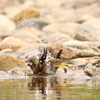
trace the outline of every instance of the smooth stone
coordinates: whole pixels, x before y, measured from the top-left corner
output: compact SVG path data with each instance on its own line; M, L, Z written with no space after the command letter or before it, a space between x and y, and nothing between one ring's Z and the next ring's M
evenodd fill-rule
M26 44L25 42L18 38L14 37L8 37L6 38L2 41L0 43L0 50L9 48L10 49L14 50L15 51L21 47Z
M16 52L11 55L13 55L20 59L24 60L25 61L29 59L35 55L36 55L40 52L38 50L39 44L34 44L36 43L32 44L27 44L18 49Z
M50 22L43 18L39 17L37 18L31 18L24 20L20 23L17 25L17 29L19 29L25 27L35 27L37 29L42 30L43 27L49 24L50 24Z
M9 49L4 49L0 51L0 55L6 54L10 54L13 53L13 50L8 48Z
M87 64L88 60L87 60L83 58L78 58L70 60L68 62L74 65L78 65L76 66L80 65L84 65Z
M99 51L94 50L90 48L91 49L87 49L79 51L77 54L78 57L91 57L99 55L98 56L100 55Z
M39 43L40 40L41 42L40 38L43 37L44 37L45 34L42 32L33 27L34 28L30 27L25 27L21 29L15 30L11 36L20 38L21 39L27 42L29 41L29 43L34 43L35 42Z
M0 82L4 80L4 79L8 79L12 77L5 72L4 71L0 71Z
M7 17L12 18L19 13L20 13L20 12L22 8L17 6L8 6L3 9L3 13L6 14Z
M96 8L90 11L91 14L94 14L98 19L100 16L100 7Z
M5 29L5 32L7 29L8 32L6 33L8 33L14 30L15 28L15 23L10 20L10 19L5 16L0 14L0 27L4 29L1 30Z
M63 23L53 23L51 24L46 26L41 30L44 32L49 34L53 34L59 32L57 33L61 32L59 33L64 33L68 35L74 39L76 39L82 41L86 41L95 40L96 38L100 38L95 36L97 35L93 34L95 33L91 31L91 29L85 26L74 23L65 23L67 24Z
M70 40L74 40L68 35L63 33L54 33L56 34L51 34L45 35L45 36L41 38L41 42L46 43L54 43L52 42L58 43L62 43ZM49 39L48 37L49 35Z
M89 40L89 41L94 39L94 35L93 35L91 30L88 28L84 26L80 25L76 25L76 26L71 29L73 30L70 30L69 34L73 39L77 39L82 41L86 40L85 41Z
M43 7L47 8L45 7L50 8L59 7L61 5L60 1L56 0L52 1L54 0L49 1L45 0L38 0L34 3L38 6L37 7L41 8L40 7L42 8Z
M88 64L87 65L84 71L86 75L90 76L91 77L96 76L100 76L100 67L97 67L93 65L90 63Z
M93 46L96 46L94 47L100 48L100 41L94 41L92 42L91 42Z
M17 67L21 68L25 68L27 66L26 62L23 61L10 55L6 54L2 55L0 57L0 70L3 71L7 71L13 68Z
M94 47L91 42L84 42L73 40L65 42L64 41L63 45L66 46L80 49L84 49L93 48Z
M91 41L91 38L85 34L84 35L80 34L76 34L74 38L75 40L84 41Z
M92 31L91 34L92 37L91 38L92 40L97 41L98 40L99 42L100 38L100 33L99 35L100 29L100 18L94 18L87 20L81 24L85 26Z
M9 75L14 76L26 76L30 73L32 73L32 71L28 66L25 68L21 68L17 67L13 68L7 72Z
M50 10L50 13L54 18L55 19L59 22L61 22L62 19L62 22L64 17L65 22L71 22L76 21L77 18L76 13L74 9L67 9L67 10L60 7L58 8L54 8Z
M56 43L52 43L48 44L48 51L50 52L51 56L51 57L55 57L56 55L59 51L60 50L62 50L61 57L61 59L65 60L72 59L76 57L75 53L68 47L65 46L59 43L60 44Z
M78 24L74 23L52 23L48 25L43 28L42 31L49 34L53 34L58 32L62 33L69 34L70 30L74 28L72 27L74 27Z
M21 22L26 19L34 17L39 17L40 15L38 11L36 10L38 9L32 8L25 8L27 9L23 9L19 14L15 16L12 20L17 24Z

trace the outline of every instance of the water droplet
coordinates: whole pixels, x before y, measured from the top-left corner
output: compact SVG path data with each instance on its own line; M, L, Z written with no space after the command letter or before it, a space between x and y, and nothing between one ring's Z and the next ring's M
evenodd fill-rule
M20 18L21 17L17 17L18 21Z

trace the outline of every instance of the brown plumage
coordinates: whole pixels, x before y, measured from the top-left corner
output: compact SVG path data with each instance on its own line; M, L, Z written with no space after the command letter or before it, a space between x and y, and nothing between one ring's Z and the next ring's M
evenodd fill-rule
M60 67L59 64L63 65L62 64L63 60L61 60L61 54L63 50L59 50L59 51L54 59L52 59L48 61L46 61L47 55L47 48L44 48L44 49L43 53L39 59L37 65L34 60L32 60L28 61L32 63L30 64L29 65L33 72L33 74L45 75L52 74L56 73L57 69ZM65 68L61 67L63 68L65 73L67 72L67 69L64 67ZM48 69L50 69L49 71L48 73Z

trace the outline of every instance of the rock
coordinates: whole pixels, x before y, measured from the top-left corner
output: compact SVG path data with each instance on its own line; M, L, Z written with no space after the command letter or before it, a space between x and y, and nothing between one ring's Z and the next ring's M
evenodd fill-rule
M42 28L50 23L50 22L45 19L44 19L40 17L36 18L30 18L23 21L17 25L17 29L25 27L35 27L37 29L42 30Z
M0 51L0 55L6 54L10 54L14 51L11 49L4 49Z
M39 17L40 15L38 11L34 8L27 8L23 10L19 13L19 14L15 16L12 20L17 24L21 22L26 19L33 17Z
M0 15L0 27L1 27L3 31L4 28L6 32L7 29L8 32L6 33L8 33L14 30L15 28L15 24L9 19L5 16L4 15ZM3 33L2 32L2 34L3 34Z
M34 43L35 42L39 43L41 37L44 36L44 33L40 31L35 28L33 28L25 27L21 29L15 30L11 36L20 38L27 42Z
M11 78L6 72L2 71L0 71L0 82L4 80L2 79L7 79Z
M94 47L91 42L82 42L80 41L72 40L70 41L64 42L63 45L66 46L80 49L86 49L93 48Z
M54 8L50 10L50 13L54 18L55 19L59 22L64 22L65 19L65 22L69 22L76 21L77 17L76 18L76 13L74 9L66 9L68 10L58 7L60 8Z
M20 59L25 60L25 61L29 59L35 55L36 55L40 52L38 50L39 44L34 44L36 43L32 44L27 44L18 49L15 53L11 54L13 55Z
M42 31L46 33L52 34L53 32L53 34L56 33L64 33L70 36L71 38L82 41L88 41L95 40L97 35L94 34L94 32L91 32L93 31L89 28L85 27L85 26L74 23L65 23L67 24L63 23L54 23L49 25L48 25L43 28Z
M83 58L78 58L70 60L68 62L74 65L78 65L76 66L81 65L86 65L88 61L89 60L87 60Z
M86 67L84 71L86 75L91 76L89 77L96 76L100 76L100 67L97 67L89 63Z
M96 8L90 11L91 14L94 14L98 19L100 16L100 7Z
M18 14L19 12L20 14L21 8L22 7L14 6L8 6L3 9L3 13L6 14L7 17L12 18Z
M100 33L99 35L100 29L100 18L96 19L98 18L91 18L93 19L86 20L86 21L81 24L85 26L88 28L88 29L92 31L91 34L92 38L91 36L91 40L98 41L96 40L100 40Z
M51 23L51 24L46 26L41 30L46 33L53 34L58 32L62 33L69 34L69 32L72 28L73 30L73 26L74 27L78 24L74 23Z
M15 51L21 47L26 44L25 42L18 38L14 37L9 37L5 38L1 43L0 41L0 50L4 49L9 48Z
M77 39L82 41L86 40L85 41L89 40L89 41L94 39L93 35L94 36L93 34L92 36L92 31L86 27L85 27L81 25L76 25L75 28L74 26L72 30L70 30L69 34L72 38Z
M3 55L1 55L0 58L0 70L3 71L7 71L13 68L17 67L21 68L25 68L26 67L26 63L23 61L13 57L13 56L5 54Z
M62 45L63 44L59 44L55 43L56 44L52 43L48 45L48 50L51 54L51 57L55 57L56 55L59 51L59 50L63 50L61 55L61 59L66 60L70 59L75 58L76 55L75 54L71 49L67 47Z
M43 37L42 38L41 42L46 43L55 43L53 42L58 43L62 43L73 39L69 36L69 35L61 33L57 33L53 34L50 34L46 35ZM49 39L48 37L49 35Z
M44 17L46 19L52 23L53 23L57 22L55 18L53 18L53 16L49 14L45 14Z
M93 46L96 46L94 47L100 48L100 41L94 41L92 42L91 42Z
M36 1L26 0L19 0L20 4L22 8L28 8L34 6L34 5Z
M17 75L21 76L25 76L29 74L30 73L32 73L32 71L28 66L25 68L19 68L17 67L13 68L7 72L8 74L12 76L17 76L15 75L19 76Z
M36 3L36 6L40 8L41 6L41 8L44 7L50 8L59 7L61 3L57 0L53 1L42 0L38 0L34 3Z
M91 41L91 38L85 34L84 35L82 34L76 34L74 38L75 40L84 41Z
M82 50L77 53L77 56L80 57L91 57L99 55L98 56L100 55L99 52L99 51L94 50L90 48L88 49Z

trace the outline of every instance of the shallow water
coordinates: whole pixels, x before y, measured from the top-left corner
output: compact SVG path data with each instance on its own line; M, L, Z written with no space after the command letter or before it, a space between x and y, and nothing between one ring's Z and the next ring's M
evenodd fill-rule
M0 100L100 100L100 79L75 79L71 78L55 77L28 77L30 78L18 79L10 79L0 80Z

